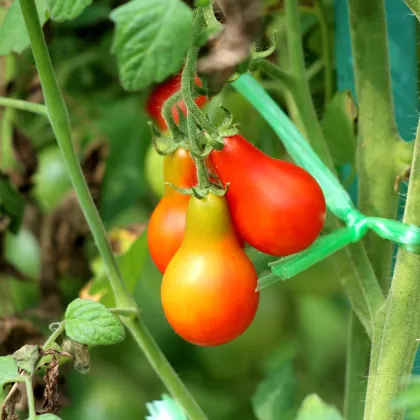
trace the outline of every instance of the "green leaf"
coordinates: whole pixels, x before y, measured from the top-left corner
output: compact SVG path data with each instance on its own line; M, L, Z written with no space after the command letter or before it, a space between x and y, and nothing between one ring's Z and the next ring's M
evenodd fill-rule
M0 358L0 388L3 388L4 385L8 383L20 381L22 380L22 376L19 375L18 368L16 361L14 360L12 356L5 356Z
M315 394L309 394L303 401L299 410L296 420L343 420L343 418L339 411L333 406L329 405L324 402Z
M145 88L154 82L161 82L169 76L179 71L191 40L192 32L192 21L193 17L192 10L180 0L132 0L131 2L119 7L111 14L111 18L116 24L116 28L112 51L117 57L122 84L126 90L137 90Z
M269 371L268 376L258 385L257 390L252 399L252 404L256 417L260 420L269 420L286 419L285 415L292 409L296 385L296 381L294 375L291 361L287 359L275 369Z
M16 362L18 367L24 370L30 374L34 372L36 365L39 359L40 353L40 347L37 345L25 345L13 353L13 357Z
M45 414L43 414L35 417L38 419L47 420L61 420L60 417L57 416L53 414L49 413Z
M125 336L125 331L118 317L108 311L105 306L100 303L85 299L76 299L68 305L65 315L65 326L66 334L72 339L80 343L90 345L108 345L115 344L122 341Z
M12 52L20 53L28 47L30 43L20 6L19 0L14 0L9 9L0 27L0 55L7 55ZM44 0L35 0L36 5L41 24L41 27L47 21L48 15L47 8Z
M129 249L123 254L116 257L120 270L122 276L130 293L133 292L142 272L148 254L147 249L147 236L144 231L131 245ZM102 263L100 269L92 283L92 287L89 291L89 295L94 295L99 292L102 296L100 300L107 307L115 306L115 301Z
M82 13L84 9L92 3L92 0L45 0L48 6L51 18L55 21L59 21L59 22L71 20L75 18Z
M355 158L356 145L355 122L357 115L357 110L351 95L351 91L337 92L328 105L324 116L321 122L321 125L335 164L340 165L348 163L353 163Z

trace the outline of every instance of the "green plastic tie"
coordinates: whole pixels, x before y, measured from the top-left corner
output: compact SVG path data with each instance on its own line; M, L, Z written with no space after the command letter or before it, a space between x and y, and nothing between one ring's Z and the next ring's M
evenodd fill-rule
M368 217L359 212L355 207L350 197L337 178L323 163L290 119L253 77L249 74L244 74L232 83L233 87L247 99L269 124L280 138L289 154L297 164L307 170L317 181L321 187L325 196L328 209L337 217L345 223L346 227L337 229L330 234L322 236L316 240L314 244L302 252L283 258L270 264L271 270L278 278L268 275L260 279L258 288L262 289L279 280L286 280L296 275L351 243L360 241L370 229L380 236L395 243L410 252L420 253L420 228L393 220L375 217Z

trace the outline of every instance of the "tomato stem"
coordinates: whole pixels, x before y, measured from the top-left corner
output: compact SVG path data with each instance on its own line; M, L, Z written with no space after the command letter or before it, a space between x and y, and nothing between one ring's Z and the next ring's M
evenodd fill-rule
M359 136L357 155L359 182L358 198L360 210L365 214L392 219L396 217L399 198L394 186L398 171L399 148L400 140L397 131L392 93L388 47L385 6L383 0L378 0L366 3L362 0L353 0L349 2L349 16L356 89L359 108ZM403 412L393 412L390 403L402 387L401 379L411 372L417 345L415 340L418 333L418 302L420 298L418 283L414 279L418 276L420 269L420 256L409 253L400 248L397 255L397 260L390 290L386 302L376 315L374 327L364 416L365 420L393 419L404 419ZM364 239L369 257L384 293L388 293L393 261L393 244L369 232ZM420 178L418 172L420 168L420 135L418 130L412 171L404 219L408 223L420 225L419 206ZM360 393L356 396L360 402Z
M73 144L68 112L58 85L40 23L34 0L20 0L20 4L36 65L39 75L50 122L63 156L73 185L85 216L91 230L100 254L104 261L111 287L115 297L117 307L121 309L137 309L137 305L129 293L123 280L117 263L109 243L106 232L83 175ZM142 322L139 316L133 319L123 316L122 320L167 388L184 409L187 416L191 419L203 420L207 418L171 366Z
M46 117L48 117L47 109L45 105L34 103L28 101L11 98L4 97L0 97L0 106L15 108L16 109L30 112Z
M178 91L166 100L162 108L162 115L165 121L168 128L171 133L174 140L178 139L182 137L182 133L178 126L175 122L172 113L172 109L182 98L182 92Z
M181 91L187 110L187 121L189 142L190 150L197 168L198 189L208 189L211 185L209 179L208 173L204 158L199 157L202 152L203 145L200 144L197 134L197 123L204 130L211 134L215 132L215 129L205 115L201 111L194 101L193 96L194 82L196 71L196 65L199 49L197 45L197 39L205 22L203 15L203 10L199 8L194 19L193 34L191 43L182 73L181 86Z

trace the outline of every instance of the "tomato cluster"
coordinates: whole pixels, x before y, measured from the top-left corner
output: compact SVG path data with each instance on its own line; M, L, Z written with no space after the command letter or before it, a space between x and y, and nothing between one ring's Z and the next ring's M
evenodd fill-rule
M158 269L164 274L161 289L161 296L164 312L173 329L186 340L198 345L211 346L229 342L243 333L251 323L258 307L257 274L250 260L243 250L243 240L264 253L276 256L287 256L303 250L313 243L321 231L324 223L326 210L325 200L321 189L313 177L302 168L292 163L271 158L255 147L240 135L226 137L224 148L220 151L212 150L208 164L217 174L222 186L228 186L227 193L222 198L212 193L201 199L181 194L166 183L162 198L151 216L148 231L148 242L151 255ZM164 157L164 180L179 188L190 188L197 184L195 165L188 151L179 147L174 153ZM154 97L157 91L160 96L164 91L167 98L179 89L180 84L178 76L155 89L148 101L148 112L164 130L160 113L163 103ZM149 105L159 103L161 107Z

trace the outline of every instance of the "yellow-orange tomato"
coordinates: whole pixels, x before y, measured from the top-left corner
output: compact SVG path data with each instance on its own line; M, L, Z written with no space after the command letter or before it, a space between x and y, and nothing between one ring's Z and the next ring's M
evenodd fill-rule
M163 196L153 212L150 219L148 229L148 246L153 260L160 272L164 273L169 262L181 245L184 236L186 215L188 204L190 197L177 192L169 185L165 185ZM189 187L193 186L197 183L196 176L196 169L193 161L188 151L182 148L179 148L172 154L165 156L164 161L164 176L165 182L169 182L178 187Z
M170 324L177 333L186 340L197 345L208 346L224 344L234 339L243 333L251 323L258 307L259 293L255 291L257 284L257 274L251 262L239 244L231 222L228 206L225 198L210 194L201 200L194 197L190 199L187 215L185 234L181 247L170 262L164 274L161 289L161 296L164 312Z

